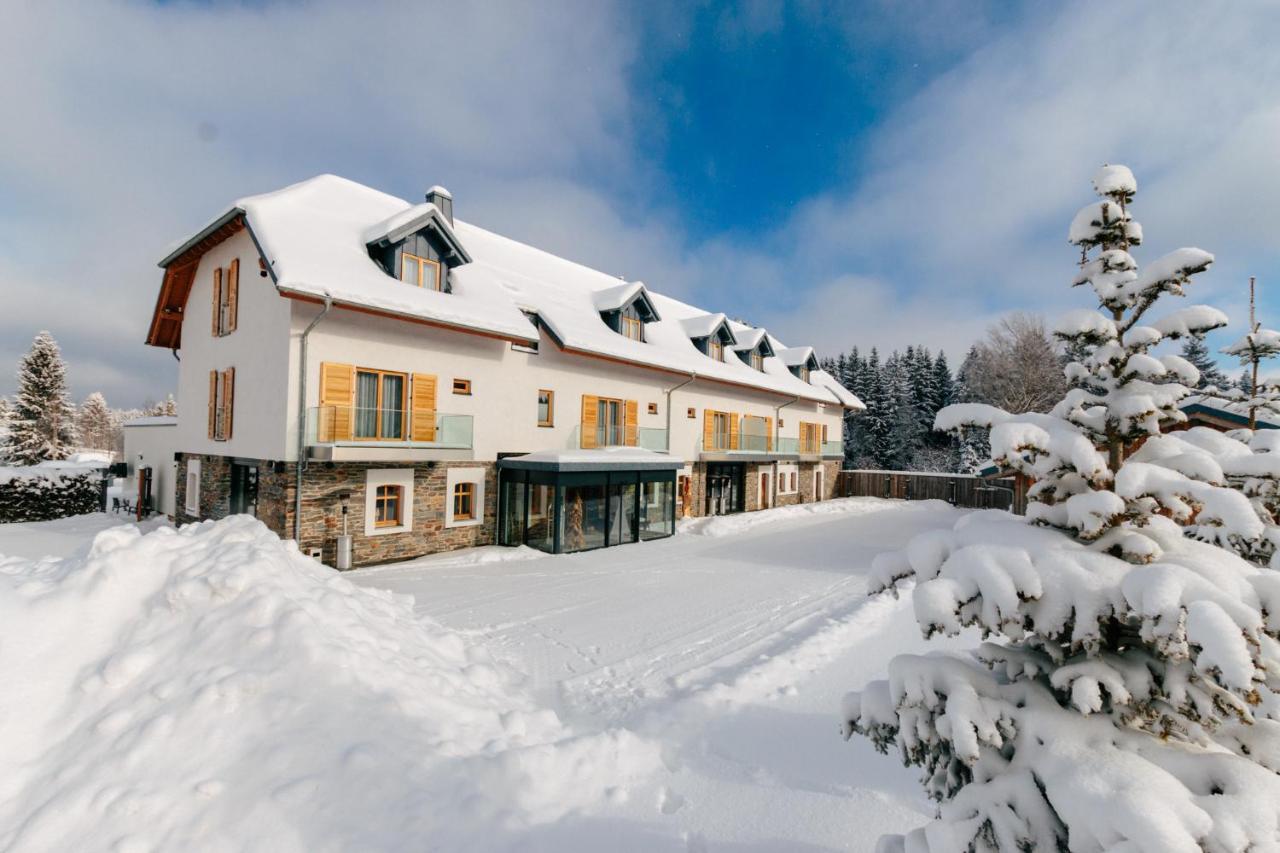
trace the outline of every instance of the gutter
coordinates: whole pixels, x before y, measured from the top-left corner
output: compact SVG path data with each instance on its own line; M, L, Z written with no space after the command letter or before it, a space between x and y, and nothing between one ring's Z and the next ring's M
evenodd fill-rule
M690 374L688 379L673 387L664 391L666 399L666 422L667 444L667 453L671 452L672 443L671 428L672 430L671 399L672 393L694 382L698 377L698 373L694 372Z
M306 408L306 395L307 347L309 334L328 314L332 308L332 299L326 290L323 309L311 322L302 333L300 339L298 396L297 453L296 457L294 541L300 546L303 474L305 466Z

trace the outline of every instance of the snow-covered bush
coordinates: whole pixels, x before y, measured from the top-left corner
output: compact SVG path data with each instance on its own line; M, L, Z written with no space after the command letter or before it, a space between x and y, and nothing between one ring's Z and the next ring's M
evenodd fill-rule
M80 470L32 468L0 468L0 523L50 520L99 511L101 507L100 473Z
M939 428L989 426L995 459L1036 479L1027 520L996 512L967 516L953 530L931 532L875 562L880 591L912 579L915 616L926 636L977 627L990 640L973 656L899 656L889 665L889 677L846 697L844 734L863 733L884 751L896 745L905 763L923 768L925 789L940 803L937 820L905 836L884 839L882 851L1171 851L1280 849L1280 573L1255 567L1222 546L1249 547L1265 541L1269 532L1253 501L1226 481L1265 456L1239 441L1204 429L1160 436L1160 423L1183 420L1176 407L1197 372L1179 356L1150 353L1161 340L1203 333L1226 322L1220 312L1208 307L1186 308L1153 320L1145 316L1164 294L1181 295L1190 278L1213 261L1203 250L1180 249L1141 270L1127 250L1142 238L1127 208L1137 189L1130 170L1112 165L1093 179L1101 200L1076 214L1069 237L1084 253L1078 284L1090 284L1104 312L1078 311L1056 327L1081 357L1067 367L1070 387L1063 401L1048 414L1015 414L984 406L956 406L939 413Z

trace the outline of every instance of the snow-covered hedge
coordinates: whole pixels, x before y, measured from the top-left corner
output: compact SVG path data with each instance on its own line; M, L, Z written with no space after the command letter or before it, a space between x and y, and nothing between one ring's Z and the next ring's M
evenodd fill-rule
M101 507L100 472L91 470L56 468L27 467L23 468L0 468L0 523L49 520L98 511Z
M89 551L63 560L0 559L0 850L174 850L369 851L513 849L530 827L626 794L628 785L662 766L657 745L621 729L578 736L521 690L516 675L494 661L473 641L415 614L411 597L361 587L300 553L252 518L240 516L141 534L132 524L99 533Z

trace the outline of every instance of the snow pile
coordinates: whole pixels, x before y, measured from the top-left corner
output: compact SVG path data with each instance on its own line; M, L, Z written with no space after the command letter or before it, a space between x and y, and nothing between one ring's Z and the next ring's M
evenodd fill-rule
M883 751L896 743L905 762L922 766L926 790L942 803L939 820L889 845L896 850L963 850L976 835L998 849L1067 849L1082 851L1121 849L1137 851L1274 849L1280 832L1280 574L1252 566L1220 548L1184 539L1176 525L1159 518L1151 523L1164 549L1162 562L1139 566L1098 552L1056 531L1030 526L1006 514L990 512L966 516L953 529L920 535L904 552L884 554L875 565L883 589L912 578L915 615L924 633L953 635L971 624L1014 641L1006 645L984 644L973 659L938 655L897 657L890 663L889 677L845 698L845 734L864 733ZM1110 649L1109 631L1131 634L1120 653Z
M624 731L575 738L550 711L539 710L514 686L511 675L454 633L413 615L411 598L359 587L302 555L247 516L143 534L129 525L99 533L90 551L61 560L0 559L0 679L7 687L0 695L0 848L17 850L344 849L375 850L493 848L510 832L624 795L629 780L651 773L660 763L654 746Z

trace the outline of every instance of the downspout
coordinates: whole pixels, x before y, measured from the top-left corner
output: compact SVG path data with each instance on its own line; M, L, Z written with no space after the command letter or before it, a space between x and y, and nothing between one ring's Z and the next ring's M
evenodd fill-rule
M800 401L800 394L796 394L791 400L773 407L773 453L782 453L782 419L777 413ZM774 463L773 468L773 506L778 506L778 466Z
M298 393L297 456L296 460L294 540L300 546L301 536L302 491L305 462L306 418L306 393L307 349L309 333L326 317L332 307L332 296L325 291L323 310L315 317L301 334L300 344Z
M782 409L790 406L798 402L801 398L798 394L790 401L774 408L774 428L775 430L774 443L775 452L779 452L780 446L780 418L779 414Z
M682 388L694 382L698 376L697 372L693 372L688 379L664 392L666 399L666 424L667 452L670 453L672 444L671 433L672 426L671 403L671 396L673 392Z

